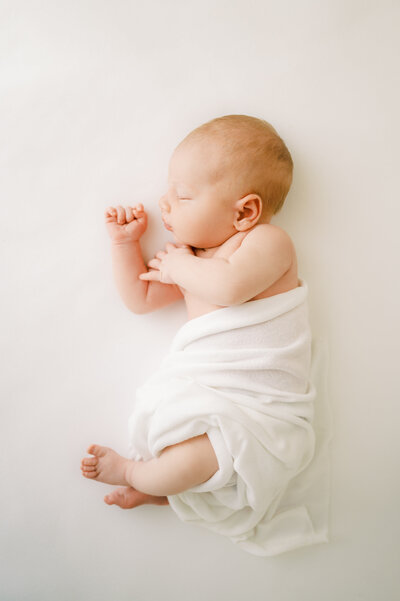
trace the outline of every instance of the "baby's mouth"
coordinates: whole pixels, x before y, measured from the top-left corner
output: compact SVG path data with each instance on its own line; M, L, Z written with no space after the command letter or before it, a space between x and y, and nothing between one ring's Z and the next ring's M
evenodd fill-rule
M171 231L174 229L163 219L164 226L165 226L167 230Z

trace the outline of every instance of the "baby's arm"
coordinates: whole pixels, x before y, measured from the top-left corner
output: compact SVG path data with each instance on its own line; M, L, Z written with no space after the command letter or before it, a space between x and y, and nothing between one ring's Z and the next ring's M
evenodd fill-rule
M161 262L160 269L173 281L196 296L216 305L225 306L243 303L266 289L279 279L290 267L294 258L294 250L290 237L281 228L268 224L262 224L251 231L244 239L241 245L228 259L218 258L203 258L173 250L164 256ZM157 277L157 273L150 272L139 277L149 279Z
M105 213L107 228L111 238L112 246L111 250L114 279L118 290L125 305L134 313L146 313L154 310L183 298L182 294L177 285L169 285L155 281L147 282L139 279L139 275L148 271L143 259L139 240L147 226L147 216L141 204L136 207L126 207L125 210L120 204L117 208L109 207Z

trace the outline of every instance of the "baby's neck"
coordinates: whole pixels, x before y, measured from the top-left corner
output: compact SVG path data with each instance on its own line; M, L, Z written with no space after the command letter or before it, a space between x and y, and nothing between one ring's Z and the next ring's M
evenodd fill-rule
M215 255L219 257L226 258L230 256L240 245L245 236L248 234L248 230L244 232L237 232L226 240L221 244L217 246L210 248L193 248L194 254L197 256L204 258L209 258Z
M221 247L219 246L211 248L193 248L194 253L196 256L200 256L204 257L205 256L210 257L208 256L213 256L216 251Z

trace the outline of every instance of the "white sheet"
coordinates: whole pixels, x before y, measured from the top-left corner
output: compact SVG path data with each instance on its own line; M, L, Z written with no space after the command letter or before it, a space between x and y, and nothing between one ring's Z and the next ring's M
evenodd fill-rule
M306 283L302 279L296 289L279 295L217 310L189 321L181 327L159 369L137 391L135 409L130 419L130 456L137 460L146 460L159 455L163 448L207 432L217 456L219 469L207 482L169 498L170 506L182 520L204 526L229 538L244 550L257 555L272 556L298 547L328 540L329 469L328 446L330 435L330 421L325 382L326 357L322 347L312 349L308 315Z

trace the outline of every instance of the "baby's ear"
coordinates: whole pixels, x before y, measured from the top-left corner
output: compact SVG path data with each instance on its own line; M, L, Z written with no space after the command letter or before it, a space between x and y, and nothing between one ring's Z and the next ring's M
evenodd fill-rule
M256 194L248 194L236 202L233 226L239 231L246 231L255 225L261 217L262 209L262 200L260 196Z

